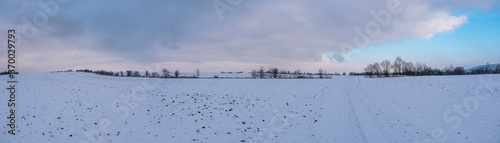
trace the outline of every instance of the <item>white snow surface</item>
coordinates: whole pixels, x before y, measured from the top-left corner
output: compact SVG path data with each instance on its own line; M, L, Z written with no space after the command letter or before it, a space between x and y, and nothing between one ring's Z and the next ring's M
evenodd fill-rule
M466 68L466 72L472 72L474 70L481 69L485 69L487 66L490 70L494 71L497 67L499 65L500 65L500 64L493 64L489 64L489 66L485 65L482 65L467 69Z
M94 74L74 72L70 73L45 73L16 75L16 135L8 134L9 108L6 103L9 98L7 76L0 76L1 80L0 86L5 88L0 91L3 104L0 104L0 142L21 142L25 143L44 142L73 142L77 143L96 142L106 143L111 142L173 142L177 143L192 142L330 142L350 143L365 142L375 143L384 142L447 142L500 143L500 75L485 75L422 77L376 78L335 76L331 79L179 79L120 77L102 76Z

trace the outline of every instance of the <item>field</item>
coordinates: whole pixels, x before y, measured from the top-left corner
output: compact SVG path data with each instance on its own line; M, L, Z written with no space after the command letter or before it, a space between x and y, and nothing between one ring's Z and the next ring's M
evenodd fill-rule
M500 75L441 76L437 77L368 78L362 77L334 76L330 79L174 79L119 77L102 76L93 74L72 72L73 73L46 73L18 75L16 89L16 135L8 134L9 108L6 103L8 99L8 90L1 90L0 121L1 125L0 142L169 142L363 142L471 142L492 143L500 141ZM1 87L8 87L6 82L0 82ZM3 81L9 80L7 76L0 76Z

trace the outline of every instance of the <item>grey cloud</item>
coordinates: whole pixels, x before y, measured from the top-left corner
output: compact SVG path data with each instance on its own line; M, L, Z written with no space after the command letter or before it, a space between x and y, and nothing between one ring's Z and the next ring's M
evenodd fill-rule
M374 20L369 12L387 9L388 0L374 1L356 0L352 1L330 0L311 1L289 0L262 1L245 0L232 11L226 12L224 22L219 19L211 1L179 0L165 1L157 0L124 2L119 0L103 1L78 1L74 0L60 7L59 13L55 17L51 17L48 25L40 29L39 36L31 40L40 42L50 39L80 38L89 43L85 46L72 44L60 45L72 48L82 47L140 63L165 62L177 61L183 62L225 61L277 64L271 62L285 60L292 62L309 61L317 61L321 59L320 54L330 52L340 53L345 52L337 46L342 42L351 42L356 35L352 28L357 27L363 28L367 22ZM1 20L7 24L22 25L21 16L30 17L36 12L42 10L35 1L13 1L1 0L0 6ZM468 1L462 0L458 2L441 0L437 1L432 0L417 2L401 0L402 5L416 5L421 2L429 6L428 11L434 11L460 9L493 9L487 6L472 4ZM422 38L406 27L391 26L383 27L379 36L372 38L372 44L377 44L410 38ZM415 19L408 19L404 13L392 16L393 20L401 25L407 25L413 23ZM347 62L341 54L337 54L330 57L341 63ZM423 13L419 22L426 21L431 13ZM493 0L480 0L487 3Z
M62 16L60 17L56 17L51 20L51 24L44 28L50 36L61 38L68 37L79 36L84 34L84 29L83 25L81 21L73 18L61 18Z
M329 55L328 58L332 61L334 60L340 63L342 63L346 62L346 61L343 55L339 53L334 53L336 54Z
M500 2L497 0L472 0L474 1L468 0L452 0L454 1L446 0L423 0L425 1L420 1L424 4L426 4L436 9L444 9L453 12L467 11L484 12L489 12L493 11L500 6ZM498 11L498 9L495 10Z

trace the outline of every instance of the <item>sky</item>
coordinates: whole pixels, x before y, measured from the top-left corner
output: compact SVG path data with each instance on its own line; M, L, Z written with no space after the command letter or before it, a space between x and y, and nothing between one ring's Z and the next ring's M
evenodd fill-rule
M173 0L166 1L154 0L132 0L128 1L110 0L105 1L91 0L82 1L72 0L0 0L0 31L5 31L1 45L7 45L7 29L16 29L16 68L21 73L36 73L70 69L100 69L116 71L124 70L159 71L164 67L171 70L178 69L182 72L193 72L198 69L203 72L238 71L246 72L262 67L275 67L292 71L298 69L309 72L317 72L319 68L329 72L361 72L366 65L388 59L392 61L399 55L406 61L423 62L432 67L443 68L448 65L461 66L468 68L487 63L500 63L500 2L493 0L422 0L418 1L402 0L354 0L350 1L330 0L305 1L301 0ZM0 63L7 64L7 50L0 50ZM7 66L0 66L0 70L5 71Z

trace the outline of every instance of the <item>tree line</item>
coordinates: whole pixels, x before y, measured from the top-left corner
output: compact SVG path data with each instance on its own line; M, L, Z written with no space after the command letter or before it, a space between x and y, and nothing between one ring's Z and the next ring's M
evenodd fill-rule
M388 77L393 76L391 77L402 76L425 76L448 75L454 75L477 74L491 74L495 73L496 74L500 73L500 64L494 69L490 69L489 62L485 67L481 68L468 72L462 66L455 67L451 64L443 69L432 68L428 66L424 63L418 62L414 63L403 60L399 55L391 64L391 60L385 60L379 63L378 62L371 64L367 65L364 69L365 73L350 73L350 75L364 75L368 77Z
M319 76L319 78L331 78L331 75L335 75L333 74L328 74L325 70L321 69L318 70L318 73L301 72L301 70L299 69L292 71L281 69L281 70L275 67L270 67L266 70L264 67L260 67L262 68L252 70L250 73L251 73L251 77L255 79L259 78L262 79L284 79L303 78L314 78L313 74Z
M496 64L498 65L494 67L496 68L490 68L490 65L488 61L484 67L483 67L471 70L468 74L500 74L500 64Z
M136 71L128 70L124 72L123 71L117 72L108 71L102 70L95 70L95 71L87 69L77 70L75 71L77 72L81 72L94 73L100 75L112 76L129 77L146 77L161 78L198 78L200 77L200 73L199 69L196 70L196 74L192 76L183 76L181 77L180 74L181 74L179 69L177 69L173 72L172 73L167 69L163 68L161 73L155 72L150 72L147 70L146 70L144 75L141 75L139 71ZM72 72L72 70L66 70L68 71L63 71L66 72Z
M319 69L317 73L302 72L300 69L298 69L292 72L292 71L271 67L266 70L263 66L259 69L250 71L251 78L272 79L282 79L303 78L307 78L311 79L316 78L331 78L332 75L341 75L339 74L327 73L324 69ZM102 70L92 70L86 69L76 70L76 72L81 72L94 73L100 75L110 76L127 77L141 77L164 78L200 78L200 70L196 68L196 73L192 76L180 76L180 72L178 68L173 72L169 71L169 70L165 68L160 72L153 72L145 71L145 75L141 75L139 71L134 71L130 70L117 72ZM73 70L67 70L65 71L55 71L58 72L73 72ZM214 78L220 78L216 75L214 75ZM229 72L223 72L226 73L231 73ZM244 73L242 72L236 72L239 73Z

